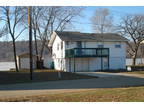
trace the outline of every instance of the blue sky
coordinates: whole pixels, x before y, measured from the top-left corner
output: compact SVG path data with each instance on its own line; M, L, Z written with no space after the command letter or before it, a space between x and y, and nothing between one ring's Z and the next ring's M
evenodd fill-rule
M93 15L95 10L98 8L108 8L110 12L110 13L113 17L114 23L117 24L120 22L120 18L125 15L132 14L144 14L144 6L94 6L96 7L92 6L91 7L89 6L88 6L83 10L82 15L85 16L79 19L81 20L77 21L81 23L77 23L75 24L76 30L86 32L93 32L92 29L91 24L89 23L91 23L90 19L92 15Z
M110 12L110 13L113 17L114 23L117 24L120 22L120 18L125 15L130 14L144 14L144 6L87 6L87 8L86 6L82 12L82 16L83 17L79 18L73 20L76 21L73 25L74 25L74 28L72 29L70 28L69 30L73 30L83 32L92 32L92 27L90 23L91 23L90 19L92 15L93 15L95 10L98 8L108 8ZM28 37L27 33L25 33L20 37L19 36L18 40L27 40L28 38ZM1 41L6 39L0 39ZM11 38L7 39L10 40L10 39Z

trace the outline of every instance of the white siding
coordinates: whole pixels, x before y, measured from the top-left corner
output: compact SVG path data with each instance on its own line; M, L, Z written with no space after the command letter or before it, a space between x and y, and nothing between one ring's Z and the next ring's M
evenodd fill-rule
M104 48L109 48L109 69L125 69L125 63L126 55L125 46L126 46L125 42L92 42L82 42L82 48L98 48L98 45L103 44L104 46ZM68 42L68 45L57 36L56 37L52 47L53 49L52 54L56 56L53 56L54 61L55 69L59 70L70 71L70 67L72 73L74 70L74 60L73 58L69 59L70 58L65 58L65 49L67 49L76 48L77 46L76 42ZM75 58L75 71L92 71L100 70L101 68L101 58L99 57L95 57L91 58ZM103 69L108 69L108 62L107 64L108 58L103 58ZM115 48L116 43L121 45L121 48ZM61 42L63 42L63 48L61 51ZM57 46L59 43L59 50L57 50Z
M55 58L64 58L64 51L65 49L63 45L63 50L61 50L61 43L62 41L64 46L64 43L57 35L56 38L53 44L52 48L53 50L52 49L52 54L55 55ZM59 50L57 49L58 45L59 43Z
M21 58L20 61L20 69L30 69L29 60L31 59L27 58ZM37 60L33 59L33 69L36 69L36 61Z
M54 66L56 70L66 70L65 67L66 69L65 64L65 58L64 60L65 56L65 42L61 40L57 35L56 37L52 47L53 51L52 49L52 54L53 58L52 56L54 62ZM63 49L61 49L61 42L63 45ZM57 49L58 45L59 43L59 50Z

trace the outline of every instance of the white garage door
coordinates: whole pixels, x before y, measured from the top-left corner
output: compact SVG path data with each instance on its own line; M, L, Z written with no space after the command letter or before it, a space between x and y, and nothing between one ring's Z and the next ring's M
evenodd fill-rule
M24 69L29 69L30 65L29 67L29 58L23 58L20 60L21 64L21 68Z

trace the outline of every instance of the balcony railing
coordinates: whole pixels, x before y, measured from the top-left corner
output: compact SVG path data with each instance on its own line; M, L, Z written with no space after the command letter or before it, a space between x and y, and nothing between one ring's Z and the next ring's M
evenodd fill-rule
M66 57L70 57L68 58L73 57L102 57L109 56L109 49L107 48L74 48L72 49L67 49L66 52Z

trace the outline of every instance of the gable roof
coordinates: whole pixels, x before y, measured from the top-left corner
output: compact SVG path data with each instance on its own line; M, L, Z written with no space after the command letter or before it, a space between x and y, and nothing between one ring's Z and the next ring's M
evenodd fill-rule
M76 32L66 31L62 32L58 31L55 31L55 35L52 35L49 45L50 46L51 46L56 36L56 35L60 37L61 40L66 41L127 41L129 40L117 34L113 33L102 33L104 34L98 33L84 33Z

